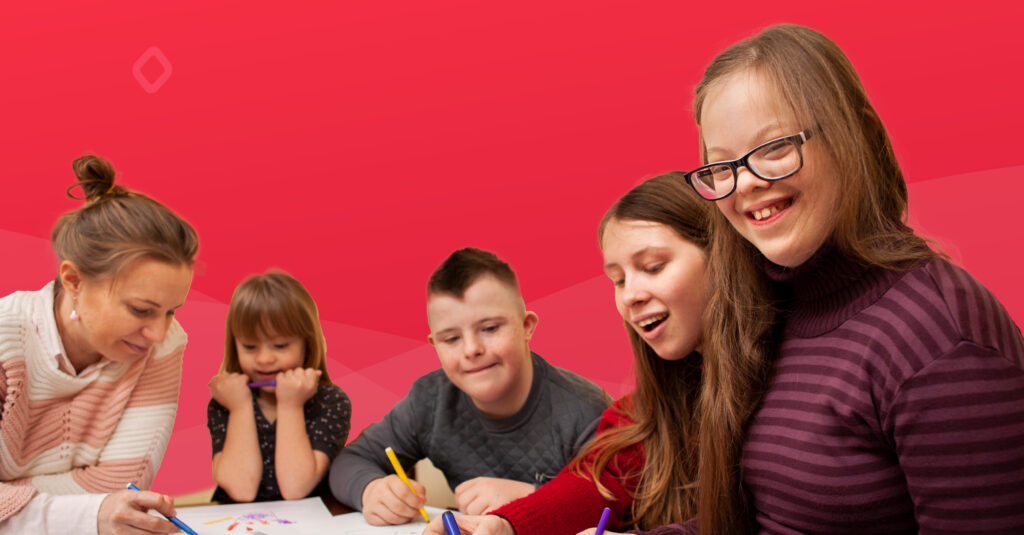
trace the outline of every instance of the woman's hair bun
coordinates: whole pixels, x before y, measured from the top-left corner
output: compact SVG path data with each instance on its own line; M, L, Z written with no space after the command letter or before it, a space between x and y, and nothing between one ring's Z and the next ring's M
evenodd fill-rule
M94 155L83 155L73 161L72 166L78 182L68 188L68 195L74 198L79 198L72 194L71 190L76 187L81 187L87 201L94 201L106 194L114 193L122 188L114 188L115 171L111 163L104 158Z

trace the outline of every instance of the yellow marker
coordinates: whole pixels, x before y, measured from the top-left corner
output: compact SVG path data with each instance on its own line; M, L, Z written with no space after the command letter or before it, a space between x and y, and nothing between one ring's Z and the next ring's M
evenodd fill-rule
M417 497L419 497L403 469L391 447L386 447L385 452L394 468L396 473L399 477ZM419 510L425 521L429 523L429 517L424 508L420 506Z

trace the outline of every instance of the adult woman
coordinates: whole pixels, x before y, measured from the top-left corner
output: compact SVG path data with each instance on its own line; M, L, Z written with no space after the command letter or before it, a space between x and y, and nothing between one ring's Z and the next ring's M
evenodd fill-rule
M650 527L689 519L696 511L694 487L697 437L696 402L700 390L702 357L697 350L701 339L701 316L707 300L704 247L708 244L706 207L688 191L679 174L668 174L649 179L631 190L612 206L600 224L599 236L607 274L614 284L616 306L623 318L633 349L637 383L636 392L617 401L602 416L596 437L574 461L555 478L530 495L499 508L487 516L460 516L458 522L463 531L476 535L497 534L573 534L596 523L605 505L613 509L609 527L632 526ZM439 519L435 519L424 533L444 535Z
M706 359L699 485L701 529L713 533L745 532L751 511L759 529L769 532L995 532L1024 528L1024 339L1003 308L976 280L935 253L904 222L908 191L887 134L847 58L834 43L813 29L781 24L733 46L714 59L697 88L694 108L700 132L703 166L687 174L687 181L705 198L716 201L709 266L715 288L710 302Z
M60 263L57 279L36 292L17 292L0 299L0 397L4 406L0 424L0 533L169 533L178 530L168 521L145 513L150 508L173 515L171 499L153 492L124 490L129 482L148 489L166 447L175 415L185 334L172 315L184 302L190 286L197 239L193 228L158 202L115 185L113 168L102 158L84 155L72 164L87 204L59 218L51 238Z

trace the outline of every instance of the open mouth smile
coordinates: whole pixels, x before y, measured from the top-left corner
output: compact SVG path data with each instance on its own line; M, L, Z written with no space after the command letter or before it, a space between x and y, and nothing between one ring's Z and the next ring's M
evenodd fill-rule
M645 332L651 332L660 325L667 319L668 315L667 313L662 313L657 315L646 318L643 320L636 322L636 325Z
M792 198L784 199L772 205L759 209L747 212L746 213L747 217L756 221L762 221L768 219L782 211L784 211L792 205Z

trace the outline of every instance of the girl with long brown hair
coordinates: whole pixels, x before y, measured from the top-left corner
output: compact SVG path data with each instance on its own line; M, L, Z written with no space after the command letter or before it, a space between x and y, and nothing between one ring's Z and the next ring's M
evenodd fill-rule
M780 24L732 46L712 60L696 90L694 109L700 132L702 166L686 174L687 181L704 198L714 202L709 268L714 289L708 309L704 385L698 485L700 529L705 533L779 532L1020 532L1024 526L1024 360L1024 339L1008 314L982 285L938 254L905 224L908 190L888 136L850 62L836 44L811 28Z
M631 341L637 385L636 391L615 402L602 416L595 439L559 475L532 494L493 511L489 516L457 516L462 532L477 535L500 534L574 534L595 524L606 506L613 510L608 527L614 529L631 526L646 528L686 520L696 514L697 398L700 393L702 317L708 295L705 279L705 248L708 243L706 206L689 191L681 174L672 173L648 179L628 192L611 207L600 224L599 237L605 264L604 268L615 289L615 301ZM424 533L438 535L445 534L439 520L434 520Z

